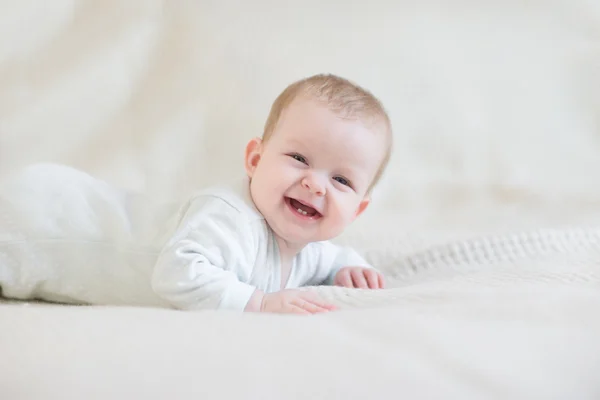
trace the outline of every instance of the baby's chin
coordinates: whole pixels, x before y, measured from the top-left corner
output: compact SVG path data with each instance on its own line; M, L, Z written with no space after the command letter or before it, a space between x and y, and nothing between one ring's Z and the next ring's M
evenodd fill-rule
M284 229L280 231L273 230L275 235L287 243L294 244L299 247L302 247L310 243L326 241L333 239L335 236L318 233L311 234L297 228L292 229Z
M278 232L274 230L274 234L279 238L289 244L292 244L297 247L302 247L310 243L320 241L317 236L313 235L299 234L292 232L282 231L284 232Z
M301 223L297 225L285 220L279 219L274 219L272 222L269 217L264 217L267 223L275 235L275 236L289 244L293 244L299 247L315 242L327 241L332 239L339 235L343 229L339 229L334 232L330 229L322 229L324 226L318 223L315 225L303 227Z

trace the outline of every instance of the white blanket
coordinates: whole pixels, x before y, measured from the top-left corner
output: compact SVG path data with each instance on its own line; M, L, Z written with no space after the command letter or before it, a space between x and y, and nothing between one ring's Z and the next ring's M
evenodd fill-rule
M342 311L311 317L300 317L207 312L193 313L151 309L7 305L0 307L0 320L11 322L0 330L0 352L8 362L0 364L0 385L10 398L116 398L126 394L140 398L253 398L270 399L393 398L430 399L435 398L598 399L600 390L600 230L550 230L456 242L397 258L387 272L394 288L381 291L364 291L325 287L318 288L321 294L341 306Z

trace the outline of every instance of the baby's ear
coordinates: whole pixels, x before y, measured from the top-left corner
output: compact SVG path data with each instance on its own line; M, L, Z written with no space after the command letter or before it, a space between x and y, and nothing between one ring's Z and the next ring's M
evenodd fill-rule
M360 202L358 207L354 219L356 218L364 212L367 208L370 203L371 200L369 195L368 195Z
M252 177L260 160L262 151L262 140L256 137L249 141L246 147L245 154L245 167L248 177Z

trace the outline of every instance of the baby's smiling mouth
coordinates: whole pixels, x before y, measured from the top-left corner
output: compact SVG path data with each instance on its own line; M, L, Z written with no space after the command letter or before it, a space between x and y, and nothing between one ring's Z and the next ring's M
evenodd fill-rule
M302 202L292 198L286 197L286 201L293 210L299 214L308 217L313 218L318 218L322 216L316 209Z

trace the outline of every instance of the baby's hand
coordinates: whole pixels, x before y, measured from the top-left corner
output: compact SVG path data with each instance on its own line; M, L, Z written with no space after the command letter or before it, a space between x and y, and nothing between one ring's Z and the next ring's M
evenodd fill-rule
M310 314L326 312L335 310L336 307L323 301L316 293L306 290L286 289L274 293L264 294L260 308L261 312L283 313Z
M334 278L334 285L352 288L371 289L380 289L384 288L384 278L382 274L374 269L361 267L344 267L337 272Z

